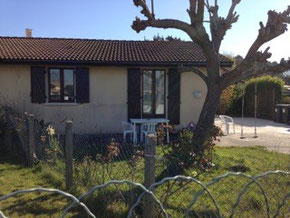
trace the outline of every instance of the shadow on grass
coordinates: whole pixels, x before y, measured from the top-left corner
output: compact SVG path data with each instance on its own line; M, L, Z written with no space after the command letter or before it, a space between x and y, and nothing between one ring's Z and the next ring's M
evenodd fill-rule
M242 164L238 165L235 165L228 168L230 170L228 171L235 172L240 172L244 173L250 171L250 168L244 165L240 165Z
M98 193L90 195L90 196L83 200L83 201L86 205L96 217L101 218L123 218L127 217L128 212L130 208L130 203L131 197L128 196L129 192L118 192L120 193L114 192L109 192L99 191ZM82 211L81 214L75 216L71 216L76 218L81 216L84 217L86 215L84 211ZM122 198L119 193L125 194L124 195L125 199L122 199ZM79 206L73 209L73 211L76 210L80 210Z
M25 164L25 160L24 158L20 158L19 156L11 154L10 152L4 151L6 150L2 147L0 147L0 164L10 164L17 165L21 166L26 167Z
M16 212L19 214L26 214L41 215L41 214L52 215L54 214L59 210L56 208L51 209L53 208L48 209L47 207L44 207L45 203L44 202L48 200L56 197L56 195L49 195L45 194L35 198L27 200L25 199L21 199L21 198L13 202L13 205L11 205L7 207L4 207L1 209L6 210Z

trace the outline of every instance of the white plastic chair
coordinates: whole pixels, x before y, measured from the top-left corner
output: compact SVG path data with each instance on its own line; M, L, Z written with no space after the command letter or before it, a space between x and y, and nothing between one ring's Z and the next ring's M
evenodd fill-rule
M131 142L133 139L134 128L133 125L131 123L124 121L122 122L123 136L123 141L126 142L126 138L127 134L129 134Z
M221 119L222 123L226 125L226 131L227 133L225 134L229 135L230 124L231 125L233 125L233 131L235 135L235 124L233 118L225 115L220 115L219 118Z
M156 127L157 123L145 123L141 125L141 137L140 141L143 142L144 138L143 136L145 136L149 134L156 134Z

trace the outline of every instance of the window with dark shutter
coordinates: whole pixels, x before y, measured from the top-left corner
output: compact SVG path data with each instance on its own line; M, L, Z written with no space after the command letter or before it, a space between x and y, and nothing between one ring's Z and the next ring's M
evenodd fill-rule
M45 80L45 67L41 66L32 66L31 69L31 102L34 103L39 103L37 104L45 103L46 99Z
M89 75L89 68L79 67L77 68L76 69L76 102L79 103L89 103L90 101L90 94Z
M75 86L74 81L74 69L72 68L49 68L48 73L48 82L49 102L60 102L58 103L75 102L74 93Z
M180 123L180 87L181 89L180 84L181 77L179 72L174 68L172 68L168 70L168 120L169 118L171 124L175 124L176 125Z
M138 68L128 68L128 79L127 83L128 87L127 89L128 93L128 119L136 118L140 118L141 116L141 83L140 79L141 75L141 70Z

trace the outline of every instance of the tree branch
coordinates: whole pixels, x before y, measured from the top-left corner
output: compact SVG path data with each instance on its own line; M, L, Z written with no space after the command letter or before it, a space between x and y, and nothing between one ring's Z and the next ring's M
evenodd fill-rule
M204 0L190 0L190 8L188 11L190 15L192 21L192 25L182 21L173 19L155 19L155 18L150 11L149 8L144 0L133 0L135 5L142 8L141 12L148 20L142 20L136 16L136 20L133 22L132 27L137 33L144 30L148 27L154 27L167 29L168 28L172 28L181 30L187 33L194 42L195 42L206 52L205 50L209 50L210 46L210 41L202 22L203 22L204 10Z
M182 64L178 66L178 72L182 73L185 72L192 72L196 74L201 77L201 78L206 84L208 83L208 79L206 74L205 74L199 69L195 67L191 66L185 66Z
M261 22L260 23L260 27L258 36L250 48L246 56L246 58L251 58L249 57L255 56L259 48L264 44L281 35L287 31L287 24L290 24L290 16L289 18L290 12L290 6L288 6L288 9L281 13L277 13L276 11L269 11L268 14L268 20L266 26Z
M210 26L212 37L213 44L215 48L215 51L218 53L222 41L228 29L229 30L232 26L232 24L237 22L239 17L235 11L236 6L242 1L240 0L232 0L232 3L227 16L226 18L220 17L219 18L218 12L219 8L217 2L218 1L215 1L215 5L211 7L210 6L208 2L207 3L207 8L209 12L210 16Z
M155 18L150 11L149 8L144 0L133 0L135 5L135 6L139 7L140 6L142 8L141 13L148 19L146 20L142 20L139 18L137 16L135 21L133 21L132 28L134 30L138 33L144 30L148 27L154 27L167 29L168 28L173 28L185 31L188 34L192 37L195 37L195 33L192 29L190 25L185 22L173 19L155 19Z
M276 75L287 71L290 70L290 58L286 61L285 59L281 59L280 63L274 62L257 62L253 63L249 62L243 62L240 66L235 69L224 74L223 77L222 83L225 88L229 85L242 80L246 80L252 77L254 77L264 75Z
M185 22L173 19L163 19L145 20L140 20L140 18L136 17L136 19L133 23L132 28L133 29L138 33L144 30L148 27L154 27L167 29L168 28L173 28L185 31L188 34L192 37L195 37L196 33L193 31L192 30L191 26Z
M195 19L196 7L196 0L189 0L189 4L190 6L188 10L187 11L189 15L191 20L191 24L193 24Z
M201 27L203 27L204 14L204 10L205 4L204 0L198 0L198 8L197 12L196 25L199 27L203 26Z
M139 7L142 7L141 14L142 14L146 17L147 17L148 20L154 19L154 15L151 13L149 8L146 3L146 1L142 0L133 0L135 6L137 7L141 6Z
M269 52L270 47L266 48L264 52L259 52L258 49L263 45L273 39L281 35L287 31L287 26L290 22L290 5L288 9L281 13L278 13L274 11L268 11L268 20L266 26L260 21L260 28L258 36L250 48L245 58L235 69L224 74L222 80L222 85L226 86L237 81L249 78L254 76L267 74L280 73L286 71L290 69L290 61L285 61L283 58L280 63L273 63L266 61L272 56Z

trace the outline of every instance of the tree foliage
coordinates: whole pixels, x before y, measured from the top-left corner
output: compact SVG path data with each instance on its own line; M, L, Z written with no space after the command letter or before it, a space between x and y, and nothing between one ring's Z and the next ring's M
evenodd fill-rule
M181 38L176 37L172 36L168 36L164 37L165 36L161 36L158 34L153 36L153 41L182 41Z

